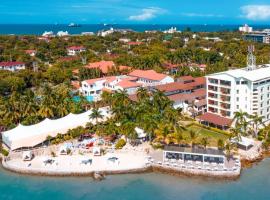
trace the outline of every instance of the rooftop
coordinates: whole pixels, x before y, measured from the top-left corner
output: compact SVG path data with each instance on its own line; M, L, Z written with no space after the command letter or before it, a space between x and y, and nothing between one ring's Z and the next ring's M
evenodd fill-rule
M224 152L220 150L209 148L205 149L201 148L199 148L183 147L179 146L167 145L164 147L164 151L173 151L186 153L199 154L210 155L214 155L219 156L217 155L224 156L225 156Z
M168 76L167 75L160 73L155 72L157 71L151 70L136 70L132 71L129 75L131 76L147 79L151 80L160 81L164 79L164 78Z
M11 67L17 65L22 65L26 64L22 62L12 61L10 62L0 62L0 66L7 67Z
M216 114L210 113L207 112L202 115L198 117L197 118L201 121L209 122L210 123L220 126L229 126L232 122L232 120L228 118L223 117Z
M249 80L252 81L262 80L270 77L270 64L264 64L266 65L261 65L257 66L257 68L253 70L248 70L245 68L230 70L223 72L221 72L209 75L208 77L210 77L218 75L227 75L236 78L244 78Z

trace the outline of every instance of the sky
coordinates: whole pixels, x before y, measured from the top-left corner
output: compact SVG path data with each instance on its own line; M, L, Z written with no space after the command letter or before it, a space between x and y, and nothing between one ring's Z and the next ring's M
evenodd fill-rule
M241 24L245 23L252 24L270 24L270 0L0 0L0 24L27 24L31 23L38 24L48 24L55 23L64 24L72 22L82 24L111 23L128 24Z

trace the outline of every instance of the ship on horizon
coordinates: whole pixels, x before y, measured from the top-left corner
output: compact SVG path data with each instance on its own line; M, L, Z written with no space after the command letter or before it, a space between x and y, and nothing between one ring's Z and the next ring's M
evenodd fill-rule
M73 23L71 23L67 26L72 27L80 27L81 25Z

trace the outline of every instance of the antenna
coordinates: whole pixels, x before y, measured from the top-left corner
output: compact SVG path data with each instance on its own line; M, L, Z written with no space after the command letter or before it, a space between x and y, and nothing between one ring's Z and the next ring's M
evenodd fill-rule
M86 64L86 60L87 60L85 56L83 57L81 57L82 63L84 66Z
M33 71L36 72L38 71L38 66L37 62L33 62Z
M254 45L250 45L249 47L248 45L248 49L247 64L247 70L252 70L256 69L256 58L253 54L254 50L255 50Z

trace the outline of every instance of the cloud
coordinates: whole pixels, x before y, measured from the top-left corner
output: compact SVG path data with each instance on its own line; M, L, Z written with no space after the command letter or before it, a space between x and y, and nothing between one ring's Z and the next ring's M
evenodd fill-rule
M127 19L134 21L145 21L156 17L156 16L165 12L165 10L157 7L148 7L150 8L145 8L141 10L141 13L137 15L133 15L129 16L129 18Z
M251 20L265 20L270 19L270 5L246 5L241 7L242 15L240 16Z
M192 17L223 17L223 15L208 14L194 13L182 13L183 16Z

